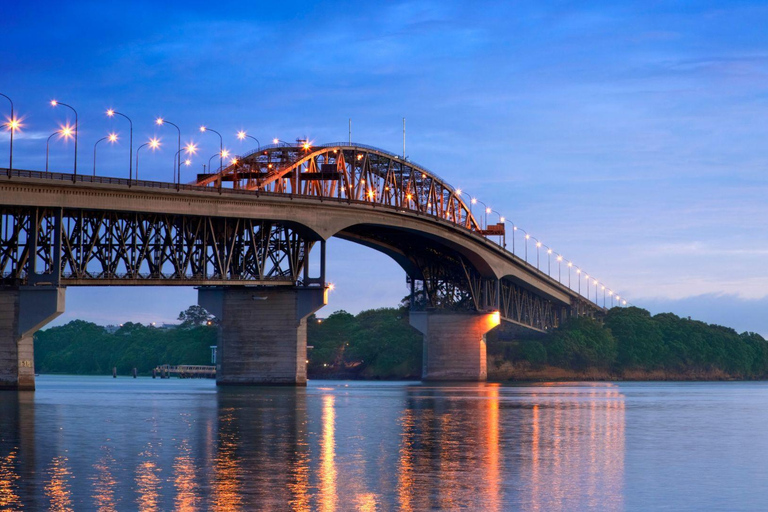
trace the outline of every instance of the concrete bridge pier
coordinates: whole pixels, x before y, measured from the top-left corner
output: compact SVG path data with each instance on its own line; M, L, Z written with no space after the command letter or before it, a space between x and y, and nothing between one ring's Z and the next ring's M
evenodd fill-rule
M422 381L487 381L486 342L485 335L500 323L499 313L431 311L411 311L410 316L410 324L424 335Z
M220 320L217 354L217 385L288 385L305 386L307 381L306 365L307 353L307 329L306 318L327 303L325 288L319 287L304 288L298 287L202 287L198 289L198 303Z
M23 390L35 390L35 380L33 335L38 330L64 312L65 304L65 288L47 286L33 287L28 287L0 289L0 389Z

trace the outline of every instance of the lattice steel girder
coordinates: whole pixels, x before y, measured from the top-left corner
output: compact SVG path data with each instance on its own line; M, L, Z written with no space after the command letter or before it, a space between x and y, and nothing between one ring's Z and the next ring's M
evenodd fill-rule
M304 269L311 249L317 240L305 230L285 224L256 220L203 216L50 208L0 206L0 284L7 285L47 283L70 285L141 285L250 284L263 282L272 285L295 285L309 278Z
M265 148L238 159L236 163L215 174L199 175L196 184L200 186L220 185L222 181L232 182L234 188L276 193L339 199L392 206L442 218L469 229L479 231L480 227L468 207L454 188L427 170L392 154L374 148L343 145L331 145L309 148L281 145Z

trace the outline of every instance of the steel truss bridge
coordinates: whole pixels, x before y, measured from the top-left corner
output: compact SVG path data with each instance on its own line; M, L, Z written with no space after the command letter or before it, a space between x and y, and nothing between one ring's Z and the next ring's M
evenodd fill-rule
M454 188L425 168L377 148L356 144L334 144L318 146L280 144L260 148L217 173L200 175L193 183L183 184L19 170L0 170L0 212L0 286L40 285L71 286L138 285L229 286L245 285L325 287L325 241L332 236L352 241L389 255L405 270L411 289L411 306L415 309L499 312L502 320L541 332L557 326L569 316L602 315L604 308L486 238L490 235L503 235L503 225L482 228Z

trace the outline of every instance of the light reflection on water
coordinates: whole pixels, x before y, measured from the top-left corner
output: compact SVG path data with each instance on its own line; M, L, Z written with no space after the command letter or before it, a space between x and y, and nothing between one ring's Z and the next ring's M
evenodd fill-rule
M675 481L675 471L700 474L703 460L709 478L717 463L706 460L706 450L716 441L723 445L722 433L755 428L765 417L749 404L768 404L768 385L592 384L501 386L492 384L426 385L415 383L374 383L312 382L308 388L217 388L209 381L43 377L39 379L37 393L0 393L0 510L20 508L62 510L372 510L479 509L493 511L516 509L536 511L588 509L613 510L659 508L696 509L723 497L724 490L695 484L696 478ZM721 471L724 485L735 478L755 494L734 493L729 508L758 509L768 476L763 463L768 443L746 430L740 435L753 441L739 460L742 466Z

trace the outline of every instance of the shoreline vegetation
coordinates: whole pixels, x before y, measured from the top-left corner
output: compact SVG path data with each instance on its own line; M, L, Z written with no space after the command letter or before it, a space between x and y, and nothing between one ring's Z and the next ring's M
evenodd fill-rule
M653 316L646 310L630 307L611 309L602 322L587 318L573 318L549 334L514 337L499 327L487 335L488 379L494 381L707 381L768 379L768 341L758 334L749 332L739 334L734 329L679 317L669 312ZM216 344L217 327L213 318L199 306L192 306L179 315L180 325L157 327L133 323L105 327L79 320L38 332L35 336L35 369L40 373L110 375L114 366L120 375L128 375L135 366L140 375L151 375L152 369L161 364L211 365L211 346ZM340 310L322 319L313 315L308 318L308 376L312 379L416 380L420 379L422 360L422 335L409 325L407 307L366 310L355 316Z

